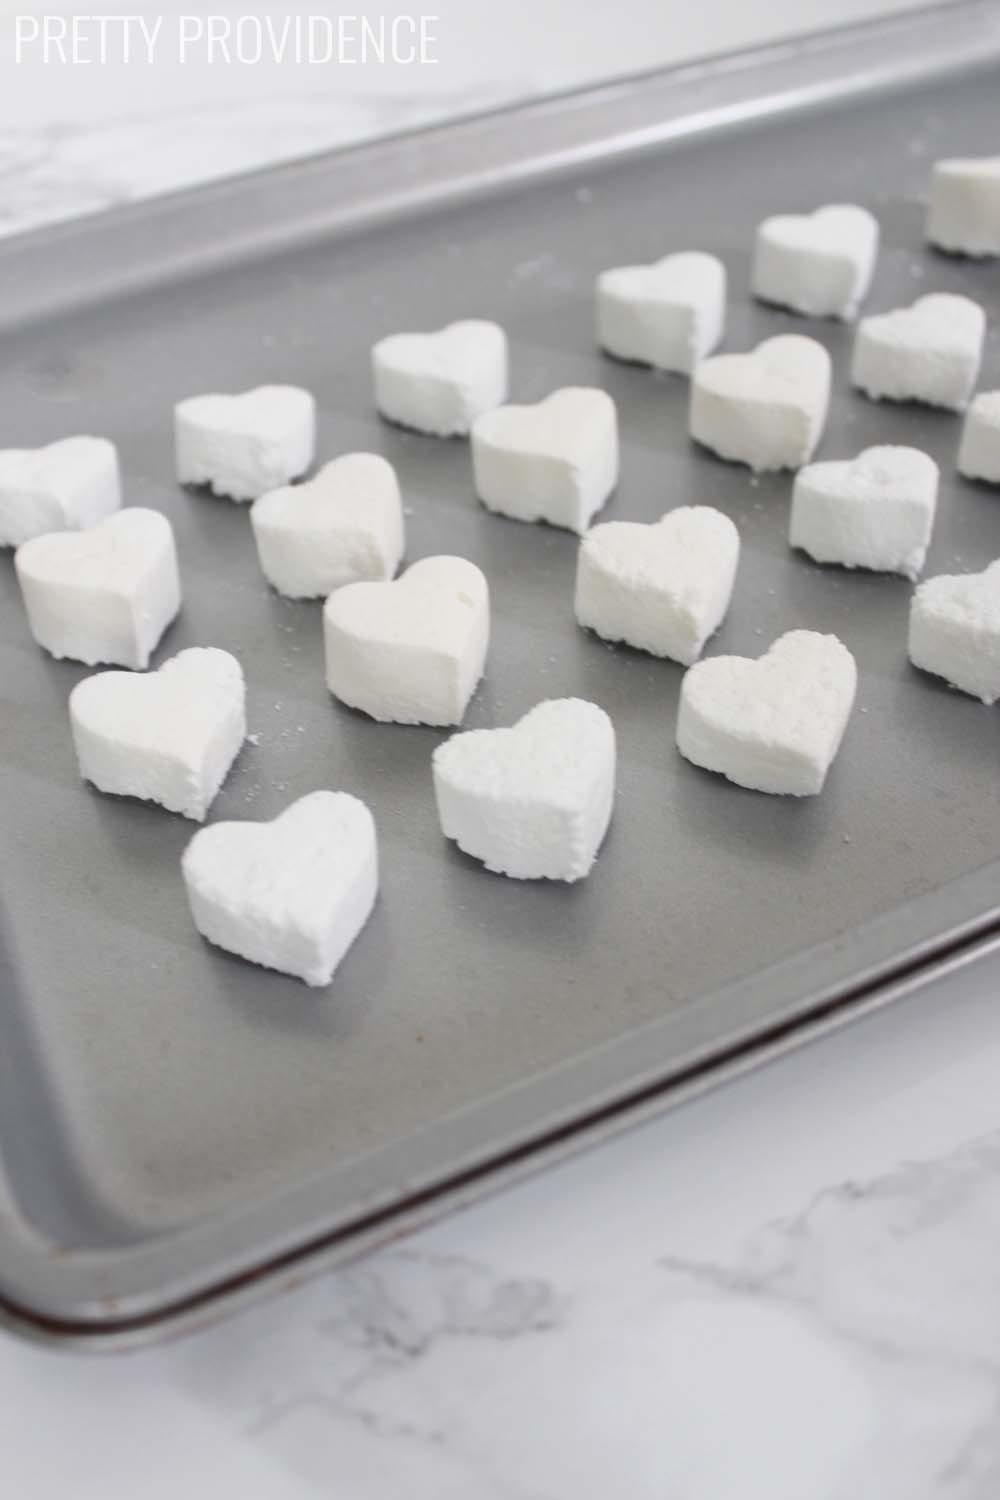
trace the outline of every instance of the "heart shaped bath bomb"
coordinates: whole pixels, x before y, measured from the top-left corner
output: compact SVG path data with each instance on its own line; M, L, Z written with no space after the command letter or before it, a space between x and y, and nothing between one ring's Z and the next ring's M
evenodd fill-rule
M744 787L765 792L801 796L819 794L841 741L854 702L857 676L854 658L837 637L798 629L781 636L759 660L723 655L691 666L683 680L677 728L677 747L687 759Z
M933 460L918 449L900 446L877 446L865 450L853 460L817 463L802 468L795 477L790 520L789 545L800 548L819 562L897 573L915 580L923 566L935 518L939 472Z
M252 506L251 519L261 568L270 583L282 594L294 598L325 597L342 586L359 581L390 579L397 570L404 550L404 525L399 486L393 466L380 456L368 453L351 453L325 464L312 481L275 490L260 497Z
M267 384L241 394L211 394L184 399L174 408L177 475L180 484L208 485L217 493L238 501L249 501L302 475L312 463L315 446L315 402L309 391L293 386Z
M437 556L417 561L395 582L352 584L331 595L323 609L327 681L330 691L340 700L380 721L445 726L459 723L483 672L490 630L489 589L484 575L473 563L458 557Z
M983 480L995 484L1000 482L1000 389L976 396L970 406L965 420L958 460L959 471L968 478Z
M482 861L490 871L521 879L542 878L572 882L587 876L608 827L614 796L616 751L613 725L604 711L588 701L573 698L541 702L511 728L471 731L454 736L433 753L433 776L442 832L465 852Z
M463 320L432 333L403 333L383 339L374 346L372 356L376 406L385 417L406 427L436 436L465 435L477 416L501 404L506 399L508 384L508 356L506 335L498 324L482 320Z
M116 446L104 438L76 435L36 449L15 449L0 451L0 546L18 546L23 542L48 532L87 528L121 508L121 484Z
M942 160L934 165L926 233L929 240L942 249L975 257L1000 256L1000 157Z
M765 340L750 353L716 355L699 365L691 381L690 436L727 459L746 463L755 471L797 468L810 459L826 424L830 393L831 363L826 349L815 340L801 335L782 335Z
M945 679L954 686L990 705L1000 699L1000 559L978 574L942 575L927 580L916 589L912 598L909 628L909 656L916 666Z
M175 545L170 524L162 513L142 508L126 508L84 531L49 533L21 544L14 557L30 629L37 642L57 658L68 657L91 665L106 663L145 670L153 650L180 607L180 586Z
M489 510L523 521L543 521L578 532L585 531L594 513L602 507L617 484L619 462L617 416L612 398L596 388L565 387L534 406L508 405L479 417L472 428L472 452L477 494Z
M378 886L375 824L366 804L349 794L322 790L300 798L270 823L222 822L201 830L192 838L182 858L182 869L195 925L207 940L252 962L303 979L309 986L325 986L372 912Z
M238 661L227 652L215 648L188 648L166 662L158 671L143 675L120 671L103 672L80 681L71 694L68 707L81 776L102 791L152 801L201 822L239 752L246 734L244 677Z
M716 347L722 335L725 314L726 276L724 265L714 256L698 251L672 254L653 264L615 268L601 273L597 283L597 335L600 346L612 355L668 371L689 374L699 360Z
M752 290L759 299L806 314L847 320L854 317L870 286L879 244L879 224L867 210L853 205L826 205L807 215L782 214L766 219L758 226L752 275Z
M739 557L739 533L731 520L713 507L679 507L652 525L617 521L596 526L584 538L579 549L575 599L576 620L604 637L689 665L700 655L705 643L719 626L729 606Z
M974 388L980 367L986 322L982 308L968 297L938 292L921 297L909 307L862 319L857 328L850 381L873 399L910 400L954 410L964 408Z

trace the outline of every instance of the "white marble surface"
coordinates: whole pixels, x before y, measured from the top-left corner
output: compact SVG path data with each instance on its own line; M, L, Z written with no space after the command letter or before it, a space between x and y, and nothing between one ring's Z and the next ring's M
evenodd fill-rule
M18 14L73 14L68 0L22 0L15 6L0 5L0 233L7 233L306 153L525 97L879 13L912 8L914 0L774 0L766 7L737 0L622 0L611 13L601 0L431 0L418 6L355 0L350 13L375 17L414 13L438 16L433 66L341 65L211 63L194 47L181 65L176 37L177 13L209 13L228 18L339 11L343 8L234 0L166 6L159 0L132 0L128 14L165 17L153 67L145 65L137 42L128 65L110 45L106 65L44 63L39 47L24 46L21 64L16 63L15 18Z
M220 1325L157 1350L102 1360L0 1344L0 1436L11 1494L173 1500L181 1493L295 1500L321 1495L353 1500L773 1500L994 1500L1000 1489L1000 1257L1000 1016L1000 959L803 1051L337 1275L327 1275Z
M0 1435L7 1492L29 1500L237 1495L243 1500L592 1500L996 1500L1000 1478L1000 958L419 1235L406 1244L168 1347L103 1361L0 1342ZM99 79L13 73L9 53L0 55L5 106L0 135L0 217L9 231L204 177L495 100L731 44L867 8L832 0L759 8L712 0L696 7L621 0L609 25L605 8L575 0L508 0L501 17L481 0L438 1L449 53L432 79L367 74L349 85L282 76L139 75L121 69Z

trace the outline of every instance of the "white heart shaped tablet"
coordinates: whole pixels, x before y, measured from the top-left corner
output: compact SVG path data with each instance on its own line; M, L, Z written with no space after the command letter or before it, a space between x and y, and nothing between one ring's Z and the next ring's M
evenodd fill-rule
M694 662L728 610L739 557L739 533L731 520L713 507L679 507L652 525L627 522L610 522L590 529L579 547L574 610L579 623L611 641L624 641L634 647L687 664Z
M358 581L391 579L404 551L404 522L398 482L392 465L376 454L352 452L325 464L312 481L275 490L260 497L251 507L251 521L262 571L277 591L291 598L325 597L342 586Z
M175 430L177 478L181 484L208 485L217 493L241 502L253 499L302 475L312 463L315 449L315 402L310 392L295 386L265 385L240 394L209 394L185 399L175 406Z
M722 262L707 253L694 251L671 254L651 265L620 267L605 271L598 277L596 299L598 342L603 349L622 359L638 361L663 370L687 373L720 342L725 315L726 275Z
M820 792L845 730L855 697L857 674L853 656L836 637L798 629L781 636L759 660L726 655L696 663L683 678L677 727L677 747L687 759L744 787L771 793L804 796Z
M508 380L507 336L498 324L483 320L463 320L432 333L402 333L383 339L374 346L372 353L376 406L385 417L410 428L437 436L466 435L476 417L506 400Z
M1000 560L995 561L979 574L943 575L928 579L915 590L911 603L909 630L909 654L913 664L946 680L959 689L990 705L1000 699Z
M1000 484L1000 389L977 395L970 406L965 420L958 459L958 470L967 477Z
M225 651L214 648L189 648L166 662L158 671L143 675L119 671L103 672L80 681L70 695L69 710L81 776L102 791L149 800L201 822L238 753L246 735L244 679L238 660Z
M934 165L926 234L932 243L943 249L976 257L1000 256L1000 157L990 157L941 160Z
M911 306L860 320L855 340L851 376L851 382L873 399L912 400L957 411L965 406L978 378L986 324L983 309L968 297L935 292L917 299Z
M223 822L201 830L192 839L183 855L182 869L195 924L206 940L259 965L301 978L310 986L325 986L371 913L378 889L375 822L364 803L349 794L323 790L302 797L270 823Z
M614 796L616 750L614 728L606 713L593 703L574 698L544 701L509 728L471 731L454 736L434 752L432 769L442 833L493 871L516 878L548 878L573 882L588 874L608 827Z
M851 319L870 288L878 247L880 227L869 211L854 205L826 205L806 215L785 214L769 217L758 226L751 279L754 295L768 302L810 315Z
M876 446L865 450L853 460L816 463L799 470L793 490L789 535L790 545L801 548L819 562L897 573L915 580L923 566L932 531L936 509L939 472L934 460L918 449L900 446Z
M798 467L811 458L825 425L830 398L831 364L827 350L815 340L801 335L783 335L767 339L749 353L715 355L698 366L691 382L690 435L726 459L743 462L756 471Z
M489 639L490 616L488 583L479 568L465 559L443 555L417 561L395 582L352 584L331 595L324 609L327 686L338 699L380 721L443 726L459 723L482 675Z
M92 665L104 663L144 669L163 632L180 608L180 588L175 545L170 524L162 513L142 508L128 508L112 515L86 531L50 533L25 542L15 553L15 565L31 630L37 642L57 658L67 657Z
M121 508L121 490L118 457L114 444L103 438L76 435L35 449L15 449L0 451L0 546L14 546L47 532L87 528Z
M489 509L521 521L542 521L582 533L596 511L603 506L617 483L619 462L617 417L614 402L605 392L594 388L569 387L558 390L536 405L508 405L479 417L472 428L472 452L477 494Z

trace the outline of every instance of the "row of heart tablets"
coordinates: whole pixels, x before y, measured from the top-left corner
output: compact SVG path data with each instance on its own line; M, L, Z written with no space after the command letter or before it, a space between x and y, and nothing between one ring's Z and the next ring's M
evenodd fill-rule
M431 334L401 334L379 341L373 352L376 400L382 415L415 430L441 436L470 432L475 489L487 508L510 517L585 531L619 482L616 410L608 393L592 388L566 387L533 406L506 404L507 342L502 328L482 320L465 320ZM207 395L180 402L175 417L178 479L238 500L255 500L252 517L263 568L277 588L295 597L319 596L351 578L378 576L398 564L402 545L392 501L396 481L374 455L351 455L309 487L289 488L312 464L315 454L315 403L310 393L293 386L262 386L241 395ZM793 334L769 338L749 353L702 358L692 374L689 421L692 437L725 458L746 463L754 470L799 469L810 460L826 423L832 368L828 353L814 338ZM983 309L966 297L940 293L921 297L913 306L860 321L853 369L856 383L874 397L920 401L959 410L965 406L977 379L985 331ZM106 439L74 436L37 449L0 451L0 545L13 546L54 531L86 528L121 506L121 489L116 450ZM1000 484L1000 390L981 392L966 414L957 465L964 476ZM321 527L324 490L342 496L339 531L345 531L351 487L358 496L353 515L363 530L370 507L376 513L377 557L337 555L326 568L308 540ZM653 323L665 306L677 311L679 294L658 283L640 310ZM821 560L871 565L848 555Z
M652 526L618 521L588 528L572 522L607 497L617 480L619 446L615 403L603 390L569 388L532 407L502 406L475 419L471 433L477 489L492 507L525 520L558 517L583 532L576 591L576 618L605 637L690 665L724 618L732 593L739 543L733 523L708 507L681 508ZM486 635L471 653L459 651L450 673L414 672L421 642L404 652L405 626L380 649L394 594L377 586L393 579L406 547L400 487L392 465L375 454L350 454L328 463L308 483L280 485L257 497L250 513L263 573L278 590L293 597L325 597L328 684L338 697L380 719L443 724L459 723L482 669ZM143 668L181 601L170 523L161 514L130 508L80 532L49 531L20 545L15 564L33 634L53 655ZM937 504L938 466L918 449L882 445L849 460L807 464L795 475L789 540L815 559L918 577L930 540ZM313 462L315 421L313 397L294 387L262 387L243 395L194 397L177 407L177 464L181 479L249 497L276 479L289 480ZM425 654L429 664L443 649L439 641L458 628L446 600L458 600L467 614L486 586L477 568L461 559L425 560L405 576L411 586L433 574L441 603L420 613L426 630L437 633ZM998 695L987 595L969 617L966 662L949 647L945 674L925 648L920 662L989 701ZM438 382L460 381L470 324L435 335L398 336L407 346L413 386L426 395L430 377L415 374L416 350L437 360ZM800 380L785 392L786 373L763 402L761 377L740 407L740 430L769 424L779 404L804 400L809 392ZM120 500L117 463L111 444L93 439L91 469L78 463L91 513L99 477L111 503ZM962 445L1000 463L1000 420L975 426L972 410ZM973 577L936 582L936 590L977 590ZM770 341L771 346L813 344L794 336ZM65 455L59 451L52 472L61 478ZM39 450L39 474L49 450Z
M223 822L196 833L182 856L182 871L195 924L207 939L228 951L317 985L325 985L372 910L378 887L375 823L367 806L350 794L320 791L301 798L271 823ZM459 732L437 747L432 756L433 785L442 834L494 872L520 879L578 880L588 875L609 826L615 797L616 739L610 717L596 704L574 698L542 701L511 727ZM200 821L242 746L246 732L244 679L238 661L216 648L189 648L148 674L108 671L83 679L70 694L70 718L81 774L101 791L152 800ZM856 688L855 661L837 638L798 630L782 636L758 662L725 656L697 664L684 677L677 727L677 747L694 762L761 789L803 794L818 790L846 727ZM808 717L795 706L802 692L808 693ZM752 722L739 709L743 700L755 705Z

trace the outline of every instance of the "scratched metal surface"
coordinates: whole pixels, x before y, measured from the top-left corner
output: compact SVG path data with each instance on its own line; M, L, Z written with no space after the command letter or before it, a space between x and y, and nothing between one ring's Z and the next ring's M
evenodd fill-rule
M0 444L27 445L86 430L113 437L122 454L127 502L161 508L176 527L186 601L155 662L192 643L225 646L245 665L253 732L210 817L267 818L314 787L346 788L372 805L381 839L382 889L376 912L327 991L319 993L208 948L191 925L177 863L193 826L152 806L100 796L77 780L64 705L83 668L47 659L28 638L9 555L0 559L0 881L3 957L0 1135L8 1198L0 1229L18 1269L12 1296L67 1314L41 1244L78 1250L91 1288L157 1305L322 1225L342 1228L361 1212L487 1156L491 1141L520 1145L548 1119L544 1079L558 1072L562 1120L602 1096L598 1065L627 1045L663 1078L811 1005L807 981L787 992L759 977L781 962L844 986L909 942L932 943L996 905L1000 828L999 717L908 667L904 645L910 588L903 580L815 567L786 548L789 477L760 478L694 450L685 436L686 383L604 359L592 344L592 283L599 269L697 245L723 257L731 280L726 349L790 328L818 336L835 358L835 395L821 457L849 456L870 442L915 443L942 464L939 519L926 570L975 569L1000 554L1000 495L956 478L957 417L924 409L871 404L847 389L851 329L754 305L746 291L754 224L766 213L840 200L866 203L880 218L884 242L868 310L884 310L932 289L968 292L993 314L982 385L1000 385L1000 272L932 254L921 244L921 195L934 157L996 149L998 74L984 72L697 141L404 221L171 283L7 334L0 366ZM577 693L603 705L620 738L620 789L611 833L590 880L573 887L496 879L441 840L428 771L438 732L378 725L333 704L323 684L320 606L278 599L258 575L246 509L177 488L172 476L170 407L183 395L277 380L307 385L319 400L319 458L370 448L397 465L407 507L408 559L448 550L479 562L494 592L493 648L466 727L508 723L542 697ZM671 743L681 668L599 642L572 622L573 537L488 516L473 497L468 447L394 431L372 413L367 352L379 335L471 315L498 318L512 339L514 398L530 401L565 383L602 385L619 403L623 442L622 484L601 518L653 519L673 505L711 503L735 519L744 550L732 611L709 651L757 654L780 631L801 625L840 634L860 662L858 707L824 795L804 802L746 793L683 762ZM201 1247L181 1269L174 1249L187 1238ZM857 936L877 918L876 946Z

